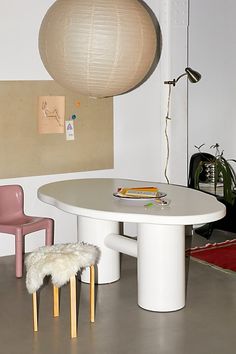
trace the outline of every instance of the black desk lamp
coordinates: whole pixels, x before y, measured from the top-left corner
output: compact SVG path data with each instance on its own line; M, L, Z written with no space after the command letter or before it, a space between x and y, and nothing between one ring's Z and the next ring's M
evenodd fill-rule
M197 83L201 78L201 74L194 70L188 67L186 68L185 69L185 73L181 74L177 79L173 79L172 81L164 81L164 84L167 84L175 86L179 79L186 75L187 75L188 78L190 82L195 83Z

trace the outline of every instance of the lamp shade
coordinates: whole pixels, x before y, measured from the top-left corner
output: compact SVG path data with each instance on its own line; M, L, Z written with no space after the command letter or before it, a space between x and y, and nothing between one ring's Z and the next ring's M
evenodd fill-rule
M185 67L185 72L187 73L188 79L191 81L189 82L196 83L201 79L201 74L198 72L188 67L186 69Z
M133 89L143 80L149 71L154 61L157 48L157 32L152 19L146 8L137 0L57 0L48 10L42 22L39 33L39 50L42 61L50 76L61 85L81 94L96 97L102 97L118 95Z

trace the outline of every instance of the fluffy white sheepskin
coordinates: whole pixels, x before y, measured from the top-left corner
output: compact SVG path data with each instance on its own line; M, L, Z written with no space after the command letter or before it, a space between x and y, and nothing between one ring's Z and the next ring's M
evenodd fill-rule
M44 277L48 275L52 276L52 282L56 287L60 287L68 282L71 276L75 275L84 268L91 266L98 262L100 254L99 249L93 245L81 243L71 243L69 244L59 244L51 246L44 246L37 249L27 256L25 260L26 270L26 286L29 293L35 292L40 288L43 283Z

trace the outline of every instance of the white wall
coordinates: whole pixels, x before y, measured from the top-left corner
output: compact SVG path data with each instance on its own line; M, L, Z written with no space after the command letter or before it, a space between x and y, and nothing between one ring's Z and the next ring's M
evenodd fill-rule
M148 4L159 20L162 31L162 54L158 67L150 78L139 88L127 94L114 98L114 170L84 172L62 175L40 176L0 180L0 184L18 183L22 185L25 191L25 207L27 213L38 215L46 215L55 219L55 242L70 242L76 240L76 216L65 213L41 202L37 198L37 190L39 186L52 181L75 178L100 177L118 177L157 181L164 181L164 167L166 156L166 146L164 136L164 118L166 113L167 95L167 89L162 82L178 77L187 65L187 48L188 0L146 0ZM35 2L28 0L1 0L0 25L1 58L0 75L0 80L46 80L50 79L40 60L37 45L38 30L43 17L47 10L54 0L43 0ZM186 86L185 79L174 92L172 105L173 119L169 128L171 147L171 156L168 171L171 183L186 184L187 124ZM1 234L0 255L14 254L14 238ZM26 239L26 251L43 244L43 233L36 233ZM135 229L126 224L126 231L130 234L135 233ZM8 117L0 117L1 120Z
M168 123L168 131L170 143L170 158L168 172L168 177L171 183L185 185L187 184L187 113L187 80L185 75L174 87L172 86L171 104L170 115L171 119ZM164 59L165 71L165 76L163 81L175 79L185 72L184 70L188 65L188 50L187 46L188 30L188 0L172 0L163 2L166 6L164 13L167 12L167 18L164 22L165 36L164 35L165 47ZM166 114L167 96L168 85L165 85L165 95L163 98L163 102L162 123ZM162 158L165 159L167 151L163 150Z
M235 69L236 57L236 47L235 43L236 23L235 18L236 8L236 4L235 0L190 0L189 54L190 61L193 67L197 70L202 73L202 80L196 85L189 85L189 156L196 152L194 145L206 144L206 148L218 142L223 150L226 158L236 158L236 141L235 137L236 125L235 105L236 91ZM213 152L211 149L207 152Z

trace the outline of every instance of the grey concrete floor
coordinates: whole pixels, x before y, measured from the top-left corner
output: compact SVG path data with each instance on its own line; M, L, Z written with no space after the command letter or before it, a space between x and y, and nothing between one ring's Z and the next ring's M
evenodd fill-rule
M34 334L32 330L31 297L26 291L24 278L16 279L14 275L14 256L0 258L0 354L88 354L233 354L236 350L236 275L228 274L191 260L187 260L187 266L186 307L180 311L169 313L156 313L143 310L137 306L136 259L126 256L122 256L121 280L112 284L96 286L96 323L90 325L89 318L88 285L78 283L79 292L78 338L71 341L69 323L69 286L64 286L61 291L61 316L56 319L52 319L52 290L49 282L40 292L39 325L39 332Z

